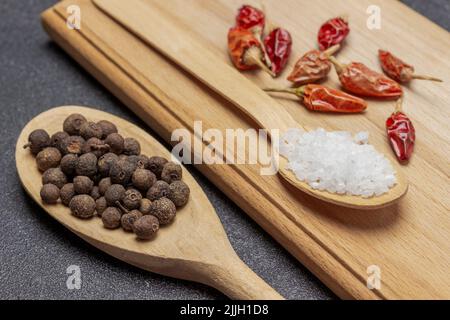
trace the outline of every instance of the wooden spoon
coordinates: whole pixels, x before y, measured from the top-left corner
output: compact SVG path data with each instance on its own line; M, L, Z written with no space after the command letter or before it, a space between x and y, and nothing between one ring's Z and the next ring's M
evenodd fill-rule
M229 242L217 214L201 188L187 170L183 169L183 180L190 186L191 192L188 204L177 211L176 219L171 225L161 228L155 239L148 241L138 241L133 234L120 229L112 230L105 229L100 219L96 217L88 220L82 220L73 216L68 208L59 203L55 205L45 205L40 198L40 192L42 175L37 168L35 158L23 145L27 144L28 135L35 129L43 128L51 134L61 130L64 119L72 113L80 113L91 121L108 120L116 124L120 133L127 137L134 137L140 142L143 155L160 155L170 159L171 154L157 141L141 129L122 119L107 113L89 108L74 106L65 106L49 110L32 119L21 132L16 147L16 165L20 179L27 193L49 214L69 229L94 246L117 258L140 268L164 275L199 282L214 287L233 299L282 299L282 297L243 263L236 254Z
M158 8L154 2L151 6L142 0L131 0L127 1L115 0L93 0L98 7L134 33L144 41L184 69L211 89L226 99L251 118L262 128L267 129L269 134L274 130L279 130L280 137L290 128L302 128L285 109L252 82L244 77L236 70L227 64L210 50L208 46L171 16ZM341 195L313 189L308 184L297 179L291 170L286 169L287 161L281 157L279 174L287 181L300 190L319 199L342 206L360 209L375 209L391 205L397 201L407 193L408 184L398 164L389 157L397 173L397 184L386 193L380 196L368 198L348 195ZM224 34L224 42L226 38Z

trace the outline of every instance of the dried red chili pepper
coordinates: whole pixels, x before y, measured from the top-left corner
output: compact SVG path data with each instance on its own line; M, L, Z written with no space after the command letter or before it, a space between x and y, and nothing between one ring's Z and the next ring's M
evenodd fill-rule
M250 30L238 27L234 27L229 30L228 37L228 47L230 56L237 69L246 70L254 69L258 67L269 73L272 76L274 76L273 72L266 66L262 60L263 58L263 54L260 42Z
M383 71L391 78L399 82L404 83L410 82L411 80L416 79L427 80L439 82L443 82L442 80L434 77L419 75L414 74L415 70L414 67L404 62L390 52L382 50L379 50L379 58Z
M301 101L306 108L313 111L341 113L358 113L363 111L367 108L367 104L364 100L346 93L342 91L315 84L309 84L298 88L278 89L265 89L265 91L272 92L280 92L293 94L302 99Z
M329 73L332 65L328 58L340 49L340 45L338 44L326 50L327 51L312 50L303 55L296 63L293 70L287 79L292 82L298 85L315 82L320 80L326 77Z
M322 51L327 49L337 44L342 43L347 36L349 34L350 30L348 22L348 18L344 16L340 17L337 17L329 20L323 24L319 30L318 37L319 47Z
M250 30L259 29L260 34L264 28L265 22L265 15L263 11L249 5L243 5L238 11L236 18L236 26L239 27Z
M347 65L344 65L340 63L331 55L330 60L334 65L339 77L339 79L344 89L352 93L363 96L379 98L394 99L400 98L403 93L401 86L393 80L381 74L370 69L362 63L353 62Z
M406 162L410 159L414 149L415 140L416 138L415 133L415 129L413 125L411 120L402 111L402 99L399 99L397 103L396 109L392 115L387 119L386 123L387 135L390 142L392 148L397 158L401 162Z
M267 55L271 63L271 69L274 74L277 75L281 73L287 64L292 48L292 39L290 33L286 30L282 28L277 27L270 32L264 39L264 44Z

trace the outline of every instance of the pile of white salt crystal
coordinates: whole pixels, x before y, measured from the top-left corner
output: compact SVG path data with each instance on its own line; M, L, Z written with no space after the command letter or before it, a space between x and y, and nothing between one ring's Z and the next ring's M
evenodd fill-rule
M366 198L381 195L389 191L396 183L395 172L389 160L382 154L376 151L374 147L368 143L368 132L359 132L353 138L350 132L342 131L328 132L320 128L316 130L307 132L299 129L291 129L283 136L280 142L280 154L288 159L288 169L293 171L298 179L308 183L313 189L324 190L333 193L361 196Z

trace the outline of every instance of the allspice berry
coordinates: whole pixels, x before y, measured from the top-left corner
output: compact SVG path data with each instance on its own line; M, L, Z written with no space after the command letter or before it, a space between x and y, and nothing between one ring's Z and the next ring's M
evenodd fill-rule
M47 147L38 153L36 157L37 166L40 171L45 171L50 168L58 167L60 163L61 159L61 154L59 150L55 148L51 147Z
M136 157L136 162L137 168L142 169L147 169L149 164L149 158L146 156L141 154L134 157Z
M150 157L148 163L148 169L154 173L156 175L157 179L161 179L161 175L164 165L169 161L165 158L157 156L152 156L154 157Z
M138 210L133 210L121 216L121 224L122 228L126 231L132 231L133 229L133 225L137 220L143 216L143 214Z
M170 191L169 184L166 182L158 179L148 191L146 197L152 201L159 199L163 197L167 197L169 195Z
M77 176L73 179L74 189L77 194L90 194L92 191L94 184L94 183L89 177L85 176Z
M108 188L112 185L111 180L108 176L107 178L102 178L98 184L98 188L100 195L104 196Z
M168 163L164 165L161 175L161 179L165 181L169 184L175 181L181 180L182 178L182 166L173 162L168 162Z
M75 154L66 154L66 155L62 157L60 164L60 168L67 176L71 176L75 175L76 171L76 167L78 162L78 156Z
M117 133L118 131L116 125L115 125L109 121L105 120L100 120L102 121L97 122L97 124L102 130L102 135L101 139L104 139L109 135L113 133Z
M62 152L64 154L70 154L68 153L76 154L80 154L82 153L82 149L85 142L85 140L80 136L71 136L64 138L61 144Z
M141 193L137 190L135 189L127 189L124 196L122 202L125 208L129 210L138 209L140 206L141 201L142 197Z
M66 206L69 206L71 199L76 195L73 183L67 183L61 188L60 192L60 196L62 204Z
M101 216L104 227L110 229L115 229L121 226L121 213L118 208L112 207L107 207L103 212Z
M99 199L101 196L99 192L99 188L98 186L94 186L91 191L90 196L95 200Z
M188 201L190 192L190 190L186 183L182 181L174 181L169 185L169 189L170 191L168 197L175 205L177 207L181 207L185 205Z
M51 204L56 204L60 196L60 191L58 187L52 184L44 184L41 189L40 192L41 199L42 199L44 203Z
M132 176L132 182L134 186L135 187L140 190L145 192L152 186L153 186L156 181L156 176L149 170L145 169L141 169L137 168L134 172Z
M95 137L92 137L85 142L82 148L82 153L91 153L95 154L97 158L99 158L108 152L109 152L110 148L109 145L105 144L104 141L99 139Z
M57 148L62 154L63 152L63 140L68 137L69 137L69 134L63 131L58 131L60 132L57 132L50 137L50 146Z
M107 204L105 197L100 197L95 201L96 203L96 209L97 215L101 217L103 213L106 209L108 207Z
M85 219L90 218L93 216L96 208L96 204L94 199L88 195L77 195L73 197L69 204L69 206L73 215L77 217Z
M105 139L105 143L110 146L110 151L118 155L122 153L124 148L124 140L122 136L120 134L116 133L111 133L113 134L109 134Z
M102 138L103 134L101 127L96 123L88 121L83 124L80 129L80 136L81 136L86 140L87 140L94 137L100 139Z
M115 206L117 202L120 202L124 198L126 190L125 189L121 184L112 184L107 190L104 195L107 202L109 206Z
M81 155L78 160L76 168L76 174L78 175L91 177L95 175L97 172L97 157L92 153L87 153L82 155Z
M130 162L126 160L118 160L112 164L110 170L110 174L111 182L114 184L118 184L127 185L130 181L133 173L135 169L134 165Z
M29 147L32 154L36 155L45 148L49 146L50 146L50 137L48 133L44 130L43 129L39 129L32 131L29 135L28 139L28 143L24 145L24 149Z
M153 238L159 229L159 223L158 219L154 216L150 215L145 215L136 221L135 221L133 225L133 231L139 239L144 240L148 240Z
M101 175L105 177L109 176L110 172L110 167L111 169L112 164L119 160L119 157L114 153L110 152L101 156L98 161L98 171Z
M63 124L63 130L69 134L70 135L79 135L81 127L87 120L85 117L80 114L72 114L67 118L66 118Z
M140 205L139 210L143 215L147 215L150 214L151 206L152 201L146 198L142 198L141 201Z
M123 153L127 155L139 155L141 151L141 148L139 143L136 139L128 137L124 139L124 146Z
M62 188L67 182L67 178L65 174L63 173L59 167L55 168L51 168L45 171L42 176L42 183L43 185L48 184L52 184L58 187L58 188Z
M158 220L161 225L165 225L171 223L175 217L176 213L176 208L173 202L167 198L162 198L152 202L150 211L151 215L153 215L158 218Z

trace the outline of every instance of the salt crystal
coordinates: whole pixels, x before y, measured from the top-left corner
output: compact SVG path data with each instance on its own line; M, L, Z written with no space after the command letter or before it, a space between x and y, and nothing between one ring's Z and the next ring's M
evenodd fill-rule
M282 137L279 150L281 155L287 158L289 163L287 168L294 172L298 180L307 182L313 189L324 190L333 193L355 195L367 198L384 194L396 184L395 172L389 160L382 154L378 153L374 147L368 144L369 132L359 132L352 137L351 133L346 131L328 132L323 129L319 129L307 132L296 129L291 129Z

